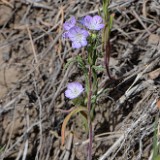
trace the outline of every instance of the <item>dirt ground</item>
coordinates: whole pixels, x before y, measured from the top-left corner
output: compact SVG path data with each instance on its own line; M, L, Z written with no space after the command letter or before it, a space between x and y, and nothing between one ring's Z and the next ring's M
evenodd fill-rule
M87 155L87 146L88 142L86 132L82 129L81 118L78 116L72 118L69 122L66 133L66 142L64 147L61 146L61 126L66 114L60 111L72 108L72 104L64 97L64 91L68 82L77 80L84 81L83 74L76 65L70 65L65 71L64 67L68 58L72 57L76 54L81 54L85 50L73 50L68 42L62 40L63 22L73 15L78 19L86 15L93 15L98 14L98 9L102 10L101 0L25 0L0 0L0 160L85 160ZM110 62L110 72L114 79L109 79L106 72L99 72L99 89L104 89L103 93L98 100L96 110L96 116L94 122L93 160L145 160L152 159L153 150L153 141L156 116L159 121L160 97L160 0L112 0L109 8L111 13L114 13L114 22L111 35L111 44L112 48ZM103 57L98 61L104 65Z

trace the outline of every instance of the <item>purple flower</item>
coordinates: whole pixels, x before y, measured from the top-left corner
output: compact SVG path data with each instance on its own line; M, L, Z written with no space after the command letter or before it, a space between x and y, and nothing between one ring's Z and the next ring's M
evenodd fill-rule
M82 24L86 27L91 30L102 30L100 29L104 28L105 25L103 24L103 20L100 16L96 15L92 17L90 16L85 16L83 20L82 19Z
M73 99L78 97L84 90L83 86L78 82L71 82L73 83L69 83L67 86L67 90L65 92L65 96L70 99Z
M87 41L86 39L89 35L88 31L84 30L86 29L81 29L81 28L76 26L74 27L73 27L69 30L67 34L68 38L72 41L72 48L80 48L87 45Z

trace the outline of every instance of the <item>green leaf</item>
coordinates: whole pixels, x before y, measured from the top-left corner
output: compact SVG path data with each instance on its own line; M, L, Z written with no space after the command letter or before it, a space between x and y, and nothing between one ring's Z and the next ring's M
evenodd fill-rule
M87 114L80 113L81 119L86 132L88 132L88 123Z
M102 16L100 9L99 7L98 10L98 15Z
M95 68L92 67L93 83L92 87L93 93L93 95L96 95L98 90L98 84L97 71L96 72ZM96 104L96 101L95 102Z
M102 66L92 66L92 68L93 68L97 71L105 71L105 68Z
M82 72L83 70L86 75L87 71L85 67L85 65L82 58L79 56L76 57L76 61L77 61L79 66L82 70Z
M92 58L93 60L93 64L94 66L97 60L97 52L95 48L93 51L93 57Z
M103 0L103 5L102 5L104 16L106 19L107 7L107 0Z
M66 70L71 63L75 63L76 61L76 59L74 58L72 58L68 60L64 67L64 70Z
M110 1L111 0L103 0L103 4L102 9L103 7L104 19L106 23L108 20L109 9L108 8Z
M152 159L155 160L158 155L158 151L159 145L156 143L158 143L158 139L157 135L158 129L157 130L158 124L158 116L157 116L155 121L154 128L155 130L154 131L153 144L153 155Z
M86 87L86 92L88 92L88 71L82 58L78 55L76 58L76 60L80 69L82 69L83 72L85 77L85 82L86 86L85 89Z
M92 64L92 58L90 54L88 56L88 61L91 66Z
M87 114L87 108L83 107L77 107L69 113L65 118L62 125L61 132L61 144L63 147L65 140L65 134L66 126L71 117L79 112L86 112Z
M154 160L160 160L160 156L159 154L157 157L156 156Z
M4 150L5 152L5 149L6 145L2 146L0 146L0 152L1 154Z
M113 13L110 17L109 22L109 28L111 31L113 24L114 14Z

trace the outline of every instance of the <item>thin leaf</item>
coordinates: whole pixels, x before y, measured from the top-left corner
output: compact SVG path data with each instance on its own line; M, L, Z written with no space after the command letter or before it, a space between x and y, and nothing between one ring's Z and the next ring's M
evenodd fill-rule
M160 155L159 155L153 160L160 160Z
M109 28L111 31L113 24L114 14L113 13L110 17L109 22Z
M0 146L0 153L2 153L5 149L6 145L2 146Z
M87 112L87 108L82 107L78 107L76 108L67 115L64 120L62 125L61 132L61 144L63 147L65 140L65 134L66 126L71 117L79 112L83 112L81 111Z
M158 128L157 130L158 122L158 117L157 115L154 126L154 131L153 144L153 155L152 159L155 160L156 156L157 158L158 152L158 144L157 146L158 139L157 134Z
M85 65L82 58L79 56L76 57L76 62L77 60L79 67L84 71L82 72L87 73L87 71L85 67Z
M87 114L81 113L80 114L82 121L84 127L86 132L88 132L88 125Z
M105 71L105 68L101 66L91 66L97 71Z
M64 68L65 71L71 63L75 63L76 61L75 57L74 59L69 59L65 65Z

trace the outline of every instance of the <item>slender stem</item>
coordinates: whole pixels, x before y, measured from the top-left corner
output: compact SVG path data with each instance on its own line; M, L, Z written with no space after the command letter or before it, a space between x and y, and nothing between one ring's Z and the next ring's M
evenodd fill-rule
M104 61L106 69L107 74L110 80L111 78L112 80L111 74L110 76L109 65L110 55L111 49L110 40L109 42L110 36L110 29L109 25L110 21L109 9L108 9L110 2L110 0L103 0L103 4L104 20L106 25L103 32L103 49L105 52L104 57Z
M89 135L89 139L88 154L88 160L92 160L92 144L93 140L92 129L92 125L90 111L91 113L91 104L92 90L92 73L91 64L89 67L89 71L88 75L89 79L89 85L88 100L87 104L88 112L88 121Z

